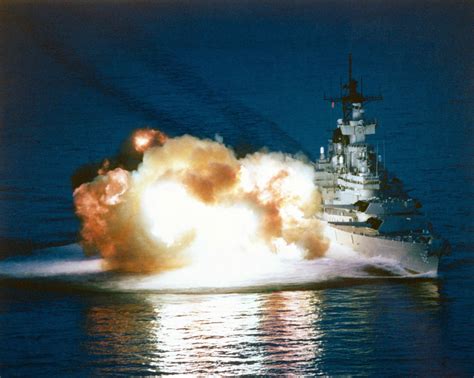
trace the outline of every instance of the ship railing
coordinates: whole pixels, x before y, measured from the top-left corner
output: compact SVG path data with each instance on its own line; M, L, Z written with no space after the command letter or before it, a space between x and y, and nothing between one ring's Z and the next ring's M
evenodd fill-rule
M339 178L342 179L347 182L357 184L369 185L380 184L380 180L378 175L370 175L362 177L358 176L352 175L352 177L349 177L346 175ZM357 179L354 178L357 177Z

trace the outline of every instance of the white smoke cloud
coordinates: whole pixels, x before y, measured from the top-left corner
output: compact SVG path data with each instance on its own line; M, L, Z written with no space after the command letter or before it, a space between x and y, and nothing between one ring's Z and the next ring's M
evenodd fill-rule
M239 160L221 141L203 140L189 136L163 139L162 144L152 146L144 151L143 161L135 171L129 172L119 168L101 174L91 182L82 185L74 191L76 211L82 222L83 245L86 251L99 251L108 268L131 272L159 272L189 265L217 266L221 268L232 266L243 269L253 264L265 264L278 254L310 259L322 256L329 246L315 215L319 208L320 197L314 182L314 169L310 164L291 156L279 153L256 153ZM146 136L142 133L138 141L146 140Z

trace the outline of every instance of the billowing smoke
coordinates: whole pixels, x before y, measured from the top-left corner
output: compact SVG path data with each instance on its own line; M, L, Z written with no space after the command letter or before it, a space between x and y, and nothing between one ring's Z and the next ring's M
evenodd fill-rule
M82 222L82 245L87 253L100 252L108 268L129 272L159 272L188 265L218 260L230 264L242 258L252 262L263 256L280 255L311 259L322 256L329 246L322 234L322 229L315 217L321 200L314 182L314 168L300 159L283 154L258 152L238 160L233 151L220 142L200 139L187 135L169 139L157 130L145 129L136 132L131 139L134 149L143 159L136 169L130 170L105 164L98 171L98 176L92 181L81 184L73 191L76 211Z

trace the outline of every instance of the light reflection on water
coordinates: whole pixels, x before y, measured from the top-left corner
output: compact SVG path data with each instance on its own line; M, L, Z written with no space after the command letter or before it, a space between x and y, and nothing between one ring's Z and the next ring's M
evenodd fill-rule
M317 363L323 357L322 332L319 326L322 305L319 293L308 291L256 294L200 295L170 295L148 296L143 300L118 306L95 306L89 310L87 325L91 343L87 346L92 354L114 367L114 371L121 366L129 372L138 370L159 373L187 374L191 373L242 374L289 372L306 372L321 373ZM101 363L100 373L108 372L108 368Z
M282 369L291 364L296 371L305 371L309 368L318 370L317 365L323 355L322 334L320 324L322 304L319 292L284 292L269 295L264 302L261 323L261 339L266 346L265 351L265 362L274 368Z
M232 364L238 365L243 359L250 365L260 363L259 352L256 347L258 335L259 311L259 304L254 295L241 298L233 294L223 296L209 296L193 298L190 302L183 302L179 299L156 303L152 297L151 301L158 321L152 331L152 336L161 352L157 360L152 362L160 371L178 373L211 371L223 365ZM242 373L250 373L243 368Z
M30 372L50 360L49 356L32 347L33 359L11 347L19 337L36 339L65 356L56 362L67 367L79 361L85 374L206 374L350 374L356 372L364 375L389 374L416 374L463 373L450 367L446 344L448 339L452 347L465 347L462 328L449 320L451 316L445 306L446 298L440 295L440 281L435 279L386 276L349 277L317 282L317 290L308 290L314 286L300 285L307 290L281 291L272 285L241 287L231 292L216 292L217 288L196 288L193 293L150 291L123 291L123 287L136 288L137 277L118 274L80 274L72 276L66 273L49 276L21 276L4 280L5 285L11 285L12 294L0 299L0 308L11 306L0 330L0 339L7 340L6 345L0 345L0 360L12 361L11 371ZM32 292L21 290L34 287L40 300L30 305ZM13 272L14 264L3 270ZM67 261L77 269L77 261ZM338 265L329 266L334 274ZM58 302L65 311L57 311ZM419 361L431 361L427 367ZM305 270L299 270L300 276L304 276ZM315 265L306 269L314 272Z
M409 375L432 376L447 375L462 376L467 370L467 359L451 359L451 349L457 347L460 357L466 350L462 335L463 327L451 321L452 317L445 297L440 295L438 281L404 281L388 279L354 286L349 279L346 286L304 291L284 291L220 294L112 293L69 290L63 283L60 290L38 292L33 298L30 291L11 287L11 294L0 298L0 308L9 309L2 316L0 331L0 361L7 361L9 365L0 366L0 371L6 374L14 372L23 375L33 372L64 374L74 371L82 375L200 374L235 375L243 374L300 375ZM35 340L28 344L17 340ZM47 366L54 357L55 365ZM60 289L52 284L50 289Z
M127 374L312 374L348 374L355 371L361 374L375 374L384 371L389 363L391 367L386 374L427 374L445 371L444 342L440 329L444 326L440 323L442 303L436 282L401 283L326 290L235 294L138 294L95 299L86 312L86 325L87 341L84 345L95 375L120 372ZM419 366L419 358L433 361L429 366ZM397 348L410 339L410 347ZM397 308L396 314L389 309L395 304Z

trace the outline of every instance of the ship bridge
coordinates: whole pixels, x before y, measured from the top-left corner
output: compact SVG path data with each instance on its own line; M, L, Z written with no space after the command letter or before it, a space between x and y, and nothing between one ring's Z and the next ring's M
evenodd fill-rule
M341 96L324 98L334 104L338 102L342 104L342 118L337 120L337 126L333 134L332 142L329 147L327 160L324 155L324 149L321 147L321 156L317 164L318 169L317 176L317 181L324 189L323 196L326 202L345 204L355 203L360 200L366 200L375 197L382 186L378 174L378 159L372 146L366 143L366 136L376 134L377 121L365 120L364 104L371 101L381 100L383 96L365 96L358 88L358 82L352 77L352 58L349 54L349 73L348 82L341 86Z
M366 123L363 118L356 118L345 122L342 118L338 120L338 127L341 130L341 134L349 137L349 143L353 144L356 143L360 143L365 141L365 136L375 134L376 122ZM361 105L359 104L352 104L355 105ZM354 109L353 112L357 112ZM359 111L364 109L360 109Z

